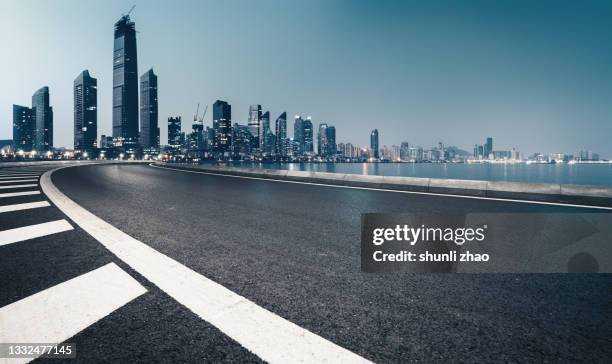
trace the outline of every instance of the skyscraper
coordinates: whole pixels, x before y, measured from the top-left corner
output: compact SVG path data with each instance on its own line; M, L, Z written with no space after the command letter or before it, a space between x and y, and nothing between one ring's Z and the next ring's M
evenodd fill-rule
M176 117L168 117L168 143L169 147L175 150L180 149L182 143L181 138L181 117L180 116Z
M213 104L213 127L215 131L214 147L214 151L218 153L222 156L226 153L230 151L231 143L231 105L224 101L218 100Z
M113 77L113 112L112 116L113 124L113 138L116 144L126 147L135 147L138 140L138 82L137 59L137 49L135 23L131 21L129 15L123 15L115 25L114 34Z
M50 102L49 88L45 86L35 92L32 97L32 109L34 113L35 128L34 131L33 149L39 152L45 152L53 148L53 111Z
M331 158L335 157L337 153L336 136L336 131L335 126L331 125L329 125L326 130L326 157L330 157Z
M260 142L259 138L260 134L260 124L262 113L261 105L257 104L254 104L249 106L249 115L248 124L249 130L252 134L254 143L253 148L259 148L259 144Z
M379 154L379 134L377 129L373 129L371 133L370 140L370 146L372 153L372 157L377 159L380 157Z
M157 78L152 68L140 77L140 103L141 145L144 150L155 150L159 149L159 137L158 114L158 99Z
M97 142L97 79L90 76L88 70L84 70L74 81L74 150L80 152L86 152L93 156L94 149Z
M35 126L34 113L33 109L23 106L17 105L13 105L13 147L15 151L21 150L25 152L29 152L33 150L34 142L34 134Z
M488 159L490 154L493 153L493 141L492 137L487 137L485 147L485 151L484 158L487 159Z
M260 153L263 154L269 151L270 146L266 144L266 137L270 128L270 115L269 111L262 114L260 121L259 128L259 137L258 135Z
M313 127L311 117L307 117L303 123L303 151L305 155L312 155L314 150L313 135Z
M287 138L286 129L287 125L286 124L286 112L283 112L276 120L275 129L276 133L275 154L279 157L286 157L285 139Z
M317 139L317 154L322 157L326 157L327 136L326 131L326 130L328 126L326 123L320 123L319 125Z

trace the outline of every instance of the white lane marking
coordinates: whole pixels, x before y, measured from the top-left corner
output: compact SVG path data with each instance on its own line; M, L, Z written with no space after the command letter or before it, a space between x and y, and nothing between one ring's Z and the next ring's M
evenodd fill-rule
M0 186L0 189L4 189L21 188L36 187L39 185L35 184L24 184L20 185L14 185L4 186Z
M35 182L39 179L17 179L15 180L0 180L0 184L13 183L33 182Z
M156 168L177 171L227 177L249 179L285 183L301 184L339 188L366 190L374 191L398 193L423 195L443 197L449 197L507 202L558 206L591 209L612 210L612 207L597 206L551 202L500 198L476 196L437 193L413 191L396 190L377 188L352 186L338 185L310 182L292 181L267 178L243 176L232 175L209 172L195 171L166 167L157 166L152 164L147 165L154 168Z
M365 359L263 308L174 260L126 234L96 216L71 200L56 188L50 179L54 170L44 174L41 179L41 186L45 194L61 211L118 257L139 273L168 294L177 301L236 341L262 359L271 363L303 362L308 363L370 363Z
M40 194L40 191L36 190L37 191L28 191L20 192L4 193L0 193L0 198L5 198L21 196L34 195Z
M37 178L41 175L35 174L26 174L22 175L4 176L0 177L0 180L23 179L21 178Z
M64 219L54 221L6 230L0 231L0 246L49 235L66 231L73 230L73 227Z
M36 202L24 203L8 205L4 205L0 206L0 213L16 211L30 209L45 207L47 207L51 205L46 201L38 201Z
M6 306L0 308L0 342L7 343L62 343L111 313L148 291L133 278L114 263L110 263L104 266L49 288ZM28 362L34 359L21 358L11 359L10 363L19 362Z

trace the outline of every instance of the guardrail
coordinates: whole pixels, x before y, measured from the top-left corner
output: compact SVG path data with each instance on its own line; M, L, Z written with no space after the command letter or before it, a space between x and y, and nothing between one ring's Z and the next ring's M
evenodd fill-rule
M430 193L473 196L508 199L513 199L588 205L612 207L612 187L587 185L510 182L407 177L332 173L327 172L293 171L273 169L202 165L196 165L156 162L155 165L174 168L222 174L282 180L298 181L333 185L337 185Z

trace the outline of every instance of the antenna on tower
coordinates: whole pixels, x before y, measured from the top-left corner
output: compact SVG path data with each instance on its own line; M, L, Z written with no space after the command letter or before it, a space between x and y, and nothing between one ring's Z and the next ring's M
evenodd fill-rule
M134 4L130 9L126 15L125 16L129 17L129 16L134 9L136 5Z

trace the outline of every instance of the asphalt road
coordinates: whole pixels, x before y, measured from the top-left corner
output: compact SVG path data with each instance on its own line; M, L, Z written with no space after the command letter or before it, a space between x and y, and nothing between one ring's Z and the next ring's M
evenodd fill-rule
M612 275L569 275L365 274L359 270L359 242L360 214L366 212L526 212L581 211L564 207L391 193L212 176L138 166L107 165L67 168L55 173L52 181L74 201L121 230L263 307L337 344L376 362L422 361L515 361L519 362L564 361L608 362L612 356L610 316ZM195 352L200 358L234 360L258 360L236 344L227 346L222 333L204 337L198 330L216 331L148 284L152 292L127 305L123 317L129 323L143 316L142 330L169 350L181 350L180 360L188 361L194 350L188 348L195 343L202 346ZM125 327L126 323L112 314L77 336L84 348L95 337L100 352L115 341L108 336L139 342ZM143 315L139 300L152 309L155 314Z

